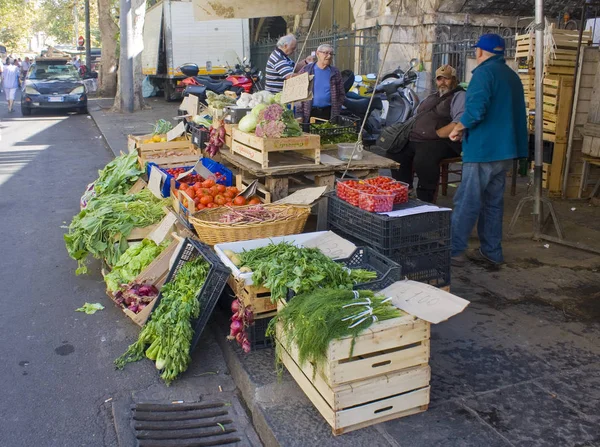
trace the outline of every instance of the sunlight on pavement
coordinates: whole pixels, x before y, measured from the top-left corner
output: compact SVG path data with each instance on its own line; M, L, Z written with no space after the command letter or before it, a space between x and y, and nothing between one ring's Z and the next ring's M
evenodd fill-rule
M50 146L50 144L39 144L39 137L47 130L51 127L68 118L68 116L54 116L52 117L11 117L7 120L0 121L0 185L6 183L12 176L16 174L38 155ZM35 128L29 122L35 121Z

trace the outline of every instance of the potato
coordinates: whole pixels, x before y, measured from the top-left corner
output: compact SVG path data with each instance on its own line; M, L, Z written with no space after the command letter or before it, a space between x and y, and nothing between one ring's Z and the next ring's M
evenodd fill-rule
M238 256L234 254L230 259L235 266L239 266L241 265L241 261L239 257Z
M244 266L239 269L241 273L252 273L252 271L249 267L245 266Z
M231 250L226 249L222 251L227 257L231 259L234 256L236 256L236 253Z

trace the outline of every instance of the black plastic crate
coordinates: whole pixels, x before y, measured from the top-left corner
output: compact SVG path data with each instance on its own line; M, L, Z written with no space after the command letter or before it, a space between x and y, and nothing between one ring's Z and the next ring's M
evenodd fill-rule
M251 345L251 350L258 350L268 348L273 346L273 342L272 338L267 336L266 333L268 326L270 322L274 316L272 315L263 318L255 319L253 324L247 328L247 335Z
M377 278L372 281L355 285L353 289L368 290L381 290L402 279L402 269L400 265L372 248L368 247L359 247L350 257L343 259L335 260L344 264L347 268L354 269L364 269L373 271L377 273Z
M336 262L342 263L346 267L350 269L364 269L373 271L377 273L376 279L368 282L354 285L353 289L358 290L368 290L379 291L403 279L402 272L402 267L397 263L377 251L376 249L368 247L360 247L355 250L353 254L347 258L337 259ZM287 300L292 299L295 295L294 290L288 289Z
M360 128L358 120L347 116L338 115L328 122L335 125L338 127L330 128L322 128L318 126L323 122L311 123L309 127L309 132L313 134L317 134L323 137L332 137L349 133L358 134Z
M197 297L200 303L200 315L192 324L194 331L194 336L191 343L190 352L194 350L222 293L231 272L220 260L210 247L198 241L192 239L186 238L166 279L165 283L170 282L185 263L201 256L210 264L209 272L205 281ZM153 311L157 309L162 298L162 293L160 293L154 306ZM152 312L149 317L152 318Z
M192 143L201 150L205 148L205 144L209 139L209 131L206 127L197 125L190 125L191 139Z
M451 281L451 246L450 241L444 244L438 243L426 244L420 244L410 247L395 249L375 249L381 254L400 265L402 273L402 279L407 278L411 280L422 282L438 287L442 287L450 285ZM333 230L340 236L358 245L366 243L365 241L343 232L339 230Z
M451 210L424 213L399 217L390 217L386 215L368 212L352 205L338 197L335 191L327 194L328 205L327 220L329 229L336 231L341 231L348 235L358 238L361 243L358 245L365 245L383 250L398 249L405 249L409 250L416 246L423 245L427 246L427 250L432 250L444 248L451 242ZM411 199L407 203L394 205L394 210L417 207L427 203L417 200Z

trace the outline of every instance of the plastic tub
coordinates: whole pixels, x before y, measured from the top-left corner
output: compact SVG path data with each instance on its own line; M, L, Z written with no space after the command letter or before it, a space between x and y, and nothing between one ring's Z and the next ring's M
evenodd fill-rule
M338 197L347 202L355 206L359 206L359 195L360 191L372 192L376 192L377 188L368 184L354 180L349 180L345 181L337 181L337 191Z
M363 156L363 149L361 148L354 149L357 143L338 143L338 157L344 161L348 161L352 156L352 160L362 160Z
M408 194L409 188L407 183L396 181L394 181L378 187L381 190L393 192L395 195L394 204L400 204L408 202Z
M393 210L394 201L396 194L391 191L377 190L374 192L370 192L360 191L358 197L359 204L357 205L362 209L371 212L388 212Z

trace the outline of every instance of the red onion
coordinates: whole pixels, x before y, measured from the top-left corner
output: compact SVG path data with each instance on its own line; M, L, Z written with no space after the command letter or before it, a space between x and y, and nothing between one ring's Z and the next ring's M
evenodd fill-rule
M251 346L250 342L246 339L244 339L242 343L242 349L246 354L250 352L251 350Z
M231 309L234 314L238 312L239 312L240 306L241 308L240 303L238 299L236 299L232 302L231 307Z
M243 330L243 326L242 322L238 320L233 320L230 326L230 336L237 336Z
M250 309L246 308L245 311L244 320L247 325L251 325L254 321L254 318L253 313Z
M235 336L236 341L241 345L243 341L245 338L245 334L242 332L238 332Z

